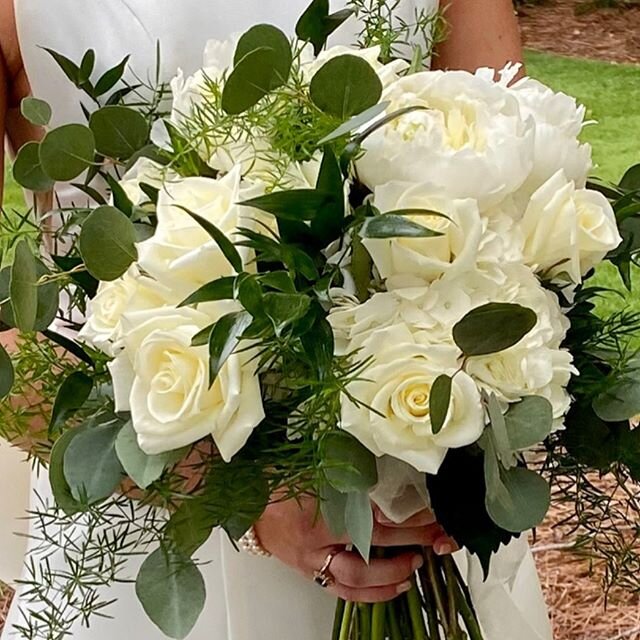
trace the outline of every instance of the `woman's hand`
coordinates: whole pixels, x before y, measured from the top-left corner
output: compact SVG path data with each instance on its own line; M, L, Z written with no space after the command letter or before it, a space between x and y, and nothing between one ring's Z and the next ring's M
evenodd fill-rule
M411 576L423 563L422 555L415 550L399 551L390 557L383 559L371 559L368 566L356 551L347 551L348 538L335 538L317 513L316 502L310 497L299 502L294 500L272 503L256 526L256 534L263 547L278 559L310 579L324 564L329 554L335 554L329 569L336 582L328 590L344 600L368 603L388 601L409 590ZM411 547L434 546L436 553L446 554L456 550L455 542L447 537L430 512L422 512L399 526L390 522L376 509L373 537L373 545L379 547Z

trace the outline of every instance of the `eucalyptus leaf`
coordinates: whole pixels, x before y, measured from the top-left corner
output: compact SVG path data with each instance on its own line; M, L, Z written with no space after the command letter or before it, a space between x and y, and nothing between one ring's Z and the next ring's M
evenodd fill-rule
M325 478L334 489L343 493L368 491L377 483L378 479L376 460L374 455L355 438L346 432L331 432L322 439L320 449L321 463Z
M348 494L338 491L326 482L322 487L320 498L320 507L323 518L330 531L335 537L339 538L345 535L346 531L346 522L345 522Z
M184 457L185 449L176 450L156 455L148 455L139 447L137 434L131 421L128 421L120 431L116 439L115 447L118 458L128 476L132 479L139 488L146 489L161 477L165 469L174 464Z
M320 140L318 145L321 146L340 138L362 127L381 114L385 112L390 103L388 100L369 108L359 114L352 117L329 134Z
M174 551L159 548L147 557L141 567L136 580L136 593L145 611L154 624L167 636L176 640L182 640L187 637L195 625L204 607L206 596L205 582L199 568L186 556Z
M530 309L516 304L502 303L490 303L472 310L454 326L453 333L454 341L466 356L482 356L500 352L514 346L534 328L537 322L537 315Z
M291 220L312 220L322 208L335 202L336 195L329 191L323 191L315 189L293 189L295 190L279 191L242 202L243 206L252 207L264 211L282 219Z
M75 438L70 443L64 455L64 475L70 488L72 497L78 502L89 505L97 503L112 495L124 477L124 470L116 454L115 445L117 437L122 427L119 421L104 423L84 430Z
M493 392L487 398L487 405L493 438L497 451L498 456L503 463L508 462L510 467L513 460L513 450L509 438L505 418L499 401Z
M95 157L95 140L91 129L83 125L77 124L68 124L52 130L48 132L40 144L39 151L40 164L45 174L51 179L57 181L71 181L82 173L92 165Z
M553 427L553 409L551 403L546 398L539 396L529 396L524 398L518 404L512 404L504 417L509 440L512 450L516 451L528 449L542 442L549 436Z
M235 350L243 334L252 321L251 315L245 311L228 313L218 320L215 324L209 336L209 385L212 386L220 371L227 360Z
M89 126L95 137L95 141L97 152L106 157L122 160L126 160L147 144L149 136L149 124L143 115L134 109L128 107L114 105L103 107L92 113L89 122Z
M185 555L190 557L208 541L215 527L219 524L215 511L208 502L206 495L196 495L185 498L176 511L172 514L165 531L165 537L167 541Z
M361 58L350 54L345 54L331 59L321 67L312 79L309 91L311 99L320 110L343 120L360 113L372 107L378 103L382 94L382 82L370 64Z
M87 269L92 276L99 280L106 281L112 281L123 275L138 256L135 244L137 240L135 226L122 212L112 206L102 206L95 209L84 222L81 229L79 240L79 249Z
M33 331L36 323L38 304L37 277L37 264L36 259L29 248L27 241L23 239L16 245L13 262L11 267L9 289L11 304L15 326L20 330L26 332Z
M444 425L450 408L453 379L449 375L443 374L436 378L431 388L429 399L429 412L432 431L434 435L439 433Z
M4 346L0 345L0 399L3 399L7 397L11 391L15 380L15 371L11 359Z
M55 183L43 170L40 160L40 145L36 142L29 142L21 147L15 159L12 170L13 176L16 182L24 188L34 192L45 192L52 189Z
M640 365L634 365L638 367L628 371L618 380L611 385L593 401L593 408L597 416L606 422L617 422L629 420L640 413Z
M89 397L93 388L93 380L82 371L77 371L70 374L62 383L57 393L52 412L48 432L50 437L56 433L63 427L67 420L75 414L85 403Z
M345 515L345 526L350 539L364 560L368 563L370 555L373 533L373 512L368 492L354 492L348 494Z
M402 237L415 238L430 238L442 236L442 233L430 229L419 223L415 222L400 215L388 214L384 214L367 219L363 225L360 234L363 238L376 239L385 239Z
M52 110L50 106L46 101L32 97L28 97L23 99L20 106L21 114L31 123L37 126L47 126L51 120L52 114Z
M48 473L49 480L56 505L68 516L84 511L86 507L75 499L67 482L64 473L64 458L67 450L72 441L83 432L86 427L76 428L65 431L57 440L52 449L49 462Z
M290 42L286 35L277 27L267 24L260 24L253 27L241 36L237 45L234 58L234 66L240 64L245 57L256 51L268 49L274 60L274 70L269 89L274 90L286 83L290 74L293 58Z

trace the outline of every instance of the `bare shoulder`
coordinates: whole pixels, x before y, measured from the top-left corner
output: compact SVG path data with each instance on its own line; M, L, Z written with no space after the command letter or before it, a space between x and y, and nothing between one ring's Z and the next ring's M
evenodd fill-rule
M0 0L0 54L7 78L9 103L10 107L30 92L24 71L15 17L14 0Z

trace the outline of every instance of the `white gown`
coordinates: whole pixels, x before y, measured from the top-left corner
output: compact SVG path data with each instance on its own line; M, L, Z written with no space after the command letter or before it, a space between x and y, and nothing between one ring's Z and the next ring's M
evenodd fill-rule
M130 67L143 78L155 68L156 42L161 42L162 68L166 80L180 67L190 73L200 66L205 43L209 38L224 39L259 22L272 22L291 34L296 20L310 0L15 0L19 36L23 58L34 95L52 104L55 124L83 121L79 105L80 96L40 47L47 46L77 61L88 48L96 49L98 72L116 64L126 54L132 54ZM335 602L329 595L275 560L257 559L235 551L222 533L216 532L199 553L199 558L210 563L202 567L207 587L207 607L191 635L189 640L329 640ZM551 640L552 636L533 561L525 541L506 548L486 584L480 579L478 564L462 555L460 562L467 573L488 640ZM70 640L109 640L116 637L137 640L161 640L165 637L148 621L136 598L131 584L118 584L108 596L119 599L107 612L113 619L94 618L90 630L77 625ZM28 604L17 594L1 640L17 637L11 627L21 623L20 607ZM50 499L51 495L46 476L32 477L32 506L36 506L36 495ZM417 4L433 8L439 0L403 0L402 9L410 18ZM3 492L12 491L5 481L0 484L0 501L4 520L11 517L3 507L9 502ZM356 25L342 29L339 37L347 42L354 36ZM140 561L132 559L127 568L128 578L134 578ZM0 553L20 555L20 544L1 548ZM333 2L336 10L345 2ZM52 562L61 564L61 558L52 558Z

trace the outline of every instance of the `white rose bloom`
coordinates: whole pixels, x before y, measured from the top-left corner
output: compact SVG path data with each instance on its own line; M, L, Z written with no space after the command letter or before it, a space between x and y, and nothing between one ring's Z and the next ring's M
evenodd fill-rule
M86 321L78 336L87 343L110 356L114 356L114 345L118 340L121 334L121 320L125 313L159 308L168 305L174 305L180 302L170 291L151 278L142 275L134 264L124 275L112 282L101 282L96 295L88 304Z
M476 202L472 200L454 200L438 195L433 186L425 183L415 184L393 181L375 189L373 203L383 214L392 210L416 208L430 210L445 214L449 219L440 216L410 215L406 218L442 234L436 237L419 238L364 239L363 243L370 254L382 278L389 278L400 275L412 275L431 281L448 272L453 273L474 270L483 229L483 225Z
M444 459L448 449L462 447L476 442L484 430L485 418L479 391L472 379L465 372L454 376L450 408L443 429L434 436L429 413L429 398L432 385L440 373L454 374L459 366L457 349L445 346L433 346L424 343L422 335L406 324L398 324L372 333L362 352L362 358L371 356L375 359L362 375L363 379L349 384L348 392L361 403L357 405L344 396L342 403L341 426L359 440L377 456L390 455L409 464L419 471L436 474Z
M143 202L149 199L141 189L140 184L146 184L156 189L160 190L165 182L169 182L178 178L177 174L148 158L142 157L125 173L119 183L134 206L138 206Z
M524 78L512 85L511 90L520 104L523 117L535 120L535 147L534 162L531 174L525 184L525 191L530 194L552 177L558 170L563 169L568 179L573 180L580 189L586 185L586 180L593 166L590 145L581 143L578 138L585 124L585 107L577 104L575 99L563 93L556 92L536 80Z
M526 264L552 278L566 273L572 282L578 284L586 273L601 262L608 253L619 245L621 241L614 212L606 198L598 192L584 189L576 189L575 184L567 179L563 172L559 171L534 193L521 222L522 230L525 238L524 255Z
M165 184L159 195L157 210L158 227L154 236L138 245L140 267L159 281L184 298L203 285L217 278L233 274L232 268L216 243L198 223L180 207L184 207L213 223L233 241L238 227L253 227L254 219L253 210L238 205L238 202L261 194L263 190L253 185L249 186L242 182L238 166L232 172L219 179L192 177ZM237 247L243 261L247 266L252 256L248 249Z
M391 101L386 113L413 106L425 107L397 118L371 135L364 144L365 152L357 164L359 177L371 189L392 180L420 183L427 181L442 189L450 198L472 198L478 200L482 208L497 204L520 187L530 173L533 161L534 122L522 118L517 100L504 86L463 71L414 73L391 84L384 92L382 101Z
M304 77L309 83L313 77L326 63L335 58L344 55L350 55L364 59L376 72L385 88L399 78L401 73L408 69L409 65L405 60L395 60L387 64L383 64L379 61L382 47L376 46L363 49L346 46L337 45L324 50L314 59L312 53L312 47L308 45L303 49L302 58L303 63L301 69Z
M208 347L191 347L192 336L211 323L212 317L189 308L179 309L164 308L126 314L123 319L122 349L109 367L112 376L117 411L130 411L140 446L148 454L153 455L177 449L211 435L223 458L228 461L243 447L252 432L264 417L259 381L249 352L232 354L222 368L213 386L209 389L209 362ZM218 317L238 308L234 303L218 303Z

